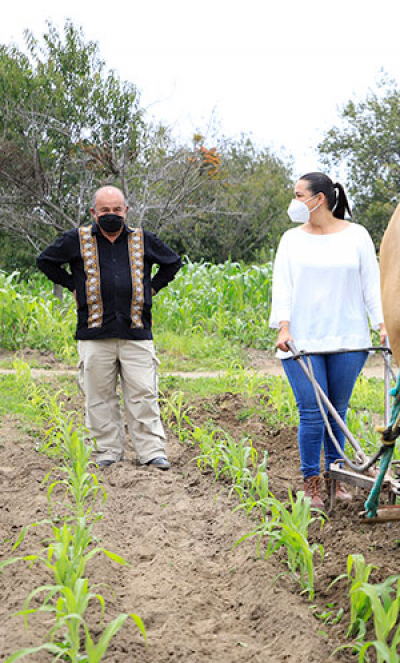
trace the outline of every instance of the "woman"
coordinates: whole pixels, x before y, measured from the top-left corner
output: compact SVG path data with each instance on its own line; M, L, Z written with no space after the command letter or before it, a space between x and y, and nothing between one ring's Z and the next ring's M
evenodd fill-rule
M314 172L302 176L295 186L295 198L289 206L288 213L292 221L303 225L285 232L280 242L275 259L270 327L279 329L277 340L278 353L295 396L300 416L298 439L305 494L310 497L312 506L322 508L324 504L321 496L320 455L323 443L325 460L325 476L329 488L329 465L338 459L339 455L328 434L311 385L297 361L293 359L287 343L292 340L297 349L311 352L312 367L316 379L344 421L355 382L367 358L366 348L371 345L368 316L372 327L380 329L380 342L384 345L386 334L380 302L379 270L372 240L364 227L345 220L345 213L352 214L343 187L322 173ZM344 433L329 414L329 421L335 436L343 450L345 442ZM351 500L351 496L338 481L336 496L339 500ZM337 352L343 349L353 352Z

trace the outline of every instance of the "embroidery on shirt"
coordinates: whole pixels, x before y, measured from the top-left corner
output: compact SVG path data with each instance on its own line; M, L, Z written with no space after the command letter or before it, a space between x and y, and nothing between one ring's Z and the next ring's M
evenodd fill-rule
M98 328L102 326L103 318L103 303L101 295L100 280L100 269L96 238L92 234L92 227L80 227L79 234L81 253L83 259L86 278L86 294L88 309L88 328Z
M144 300L144 242L142 229L138 228L130 228L131 232L128 236L128 250L131 270L132 286L131 315L131 328L143 328L142 315Z

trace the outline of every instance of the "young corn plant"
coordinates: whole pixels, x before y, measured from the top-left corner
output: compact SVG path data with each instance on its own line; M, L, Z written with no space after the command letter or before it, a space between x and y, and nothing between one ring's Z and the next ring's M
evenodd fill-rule
M347 424L350 430L358 441L367 455L373 455L380 446L381 444L381 434L377 431L372 419L371 413L363 412L358 412L349 407L347 414ZM347 442L346 451L350 457L354 457L354 449Z
M268 508L269 493L268 486L268 477L266 470L268 453L264 451L262 459L259 463L257 450L253 446L252 441L245 437L236 443L227 432L219 429L211 429L207 426L192 426L190 433L190 438L193 444L198 446L201 453L196 458L198 468L203 472L208 466L212 469L217 479L224 475L231 481L231 490L235 490L242 504L237 508L243 508L249 513L255 509L265 518Z
M143 635L146 645L147 643L147 636L142 619L134 613L122 613L106 626L98 639L97 643L94 642L85 618L86 611L93 599L97 599L101 606L101 624L103 620L105 607L103 597L90 591L87 579L79 578L73 587L61 585L49 586L44 586L33 591L28 598L28 602L43 590L47 592L44 602L37 611L42 612L55 612L56 616L55 623L47 635L49 641L37 647L21 649L6 659L5 663L12 663L26 656L45 650L56 655L55 661L61 659L70 663L99 663L103 658L113 637L130 617ZM35 611L25 608L20 614L27 615ZM55 606L49 601L58 596ZM84 633L84 644L82 644ZM61 635L61 639L57 636Z
M350 620L347 635L349 637L353 635L357 638L365 637L366 625L372 613L371 603L368 595L364 592L363 587L368 581L373 570L378 568L371 564L367 564L362 554L349 554L347 561L347 573L337 577L330 586L345 578L349 588L348 592L350 600Z
M188 441L189 435L187 428L191 426L191 424L188 414L195 409L191 406L188 406L185 400L185 394L181 391L176 391L168 398L162 397L161 402L162 400L161 414L168 427L175 431L179 441Z
M71 663L96 663L102 659L113 636L130 616L147 641L142 619L133 613L124 613L108 624L96 643L92 639L84 614L92 600L96 599L100 602L102 618L104 614L105 602L101 594L93 592L84 576L87 564L95 555L102 553L118 564L128 564L123 558L101 546L94 546L93 527L102 515L95 510L100 488L97 477L88 471L92 449L86 442L84 431L75 426L71 416L66 417L60 411L53 419L48 435L57 438L62 466L58 470L64 473L65 478L52 483L47 490L48 503L52 503L54 490L61 486L64 490L63 505L68 509L62 525L58 526L50 520L41 522L51 525L52 537L48 541L44 554L34 554L8 560L2 566L21 560L43 564L52 574L55 583L35 588L26 599L23 610L16 614L23 615L28 626L28 616L35 612L54 613L56 621L46 636L48 641L37 647L22 649L9 657L6 663L11 663L25 656L42 651L53 653L56 660L62 659ZM12 550L17 549L26 534L27 526L20 535ZM41 605L36 608L31 607L32 601L37 599L44 594ZM46 412L47 401L41 393L38 401ZM100 491L104 501L106 493ZM26 371L21 365L21 374ZM44 481L49 480L50 472Z
M244 498L242 503L238 508L244 508L247 514L248 515L253 512L257 513L260 517L262 522L266 520L269 513L269 507L271 494L269 490L269 478L266 471L267 453L264 451L264 459L259 465L256 473L252 476L248 487L247 494Z
M76 581L84 575L87 563L97 554L102 553L114 561L122 565L128 565L123 558L100 546L92 548L93 537L92 533L93 522L90 526L85 518L79 518L75 525L65 523L59 527L53 524L52 529L53 538L49 540L45 555L31 554L15 559L22 559L31 563L38 562L44 565L52 574L56 585L72 587ZM22 533L13 548L13 551L19 546L24 537Z
M311 516L310 500L304 498L304 492L299 491L294 499L290 489L288 492L289 500L285 505L271 495L267 503L270 514L269 518L264 520L260 525L240 539L236 545L251 536L257 536L257 553L260 554L261 544L266 538L266 549L263 558L268 558L281 548L286 550L286 563L292 576L298 581L303 591L307 593L310 600L314 598L315 593L314 584L314 556L317 551L323 560L324 552L322 544L310 544L308 540L308 528L313 521L320 520L322 525L324 521L322 516Z
M36 384L32 377L31 369L23 359L17 357L13 362L13 366L15 373L14 389L18 391L19 397L24 399L24 410L33 424L34 430L41 430L41 439L36 445L36 450L44 453L50 457L55 458L59 457L62 453L62 437L56 435L60 425L64 420L63 408L64 404L61 399L61 391L51 394L45 386Z
M232 484L232 488L237 491L240 497L245 494L249 485L251 484L251 471L257 464L257 452L254 448L251 441L246 438L240 440L236 443L229 434L225 432L225 438L221 447L221 454L222 466L216 477L217 479L222 475L227 476Z
M295 398L287 380L280 376L269 376L267 380L268 386L268 390L265 399L267 407L273 409L273 416L267 411L265 415L268 420L272 419L273 422L284 422L290 425L298 425L298 412Z
M265 389L266 380L265 376L256 372L250 372L246 370L239 364L233 363L225 374L225 378L227 381L231 390L235 393L239 393L249 398L252 398Z
M370 602L376 639L365 643L360 651L359 658L359 662L362 663L365 659L366 653L372 646L375 650L378 663L399 663L400 659L400 626L399 622L400 614L400 578L397 576L388 578L385 582L378 585L372 585L365 582L361 588L368 598ZM396 584L395 588L393 585L394 581Z
M190 433L190 438L194 444L198 445L201 453L195 458L198 468L201 472L206 470L207 466L211 468L216 476L219 474L220 470L219 468L223 461L223 440L221 436L221 431L217 429L210 430L208 426L199 427L195 426Z
M217 480L223 476L227 478L231 485L231 491L235 491L249 513L255 507L259 497L259 491L263 491L262 500L267 489L268 479L265 474L267 456L264 452L262 463L258 463L258 454L250 439L244 438L236 443L226 431L216 429L210 430L206 428L194 427L191 433L191 437L194 443L198 444L201 454L196 457L198 468L203 471L206 467L211 467Z
M336 624L341 621L345 610L341 607L337 608L334 603L328 603L325 609L321 611L317 610L315 604L314 606L310 606L313 610L313 616L321 620L324 624L328 625L332 625Z
M362 554L348 555L347 574L351 584L349 593L351 609L350 612L350 621L348 631L348 636L353 634L361 636L365 635L365 626L369 619L372 613L371 601L363 588L368 581L371 574L377 567L371 564L367 564Z
M259 516L263 523L269 516L270 511L269 508L271 494L269 490L269 478L266 469L267 455L265 451L264 459L259 465L256 472L250 476L249 482L246 491L238 491L241 502L234 510L244 509L247 515L254 513Z
M103 504L107 495L105 489L100 485L96 474L88 471L91 461L93 447L85 441L85 431L75 427L72 417L59 419L49 433L57 440L56 444L62 451L64 464L59 469L66 477L55 481L48 487L48 501L50 506L54 488L62 486L65 490L65 498L63 504L71 507L77 518L87 517L97 504L99 495L101 492ZM44 483L47 482L53 470L45 476Z
M107 627L96 645L94 644L84 619L84 614L90 602L95 598L100 602L103 616L105 603L101 594L93 593L88 587L88 582L84 575L87 563L96 555L101 552L117 563L127 565L124 559L102 547L93 547L92 529L99 516L90 513L91 523L84 517L77 517L73 524L65 522L61 527L52 526L53 539L49 542L45 555L27 555L21 558L15 558L11 561L22 559L31 563L39 562L45 565L54 577L54 584L41 586L33 590L26 599L23 610L16 614L23 615L28 628L28 616L35 612L55 612L55 623L46 637L49 641L38 648L21 650L8 659L9 663L31 653L44 649L54 653L73 663L80 661L99 661L114 634L125 622L129 615L121 615ZM85 640L90 656L82 656L81 645L81 627L85 632ZM141 618L133 613L129 614L147 639ZM44 592L44 598L39 608L30 608L31 602ZM64 636L62 640L54 643L55 634L61 631ZM25 535L21 534L13 549L17 548Z

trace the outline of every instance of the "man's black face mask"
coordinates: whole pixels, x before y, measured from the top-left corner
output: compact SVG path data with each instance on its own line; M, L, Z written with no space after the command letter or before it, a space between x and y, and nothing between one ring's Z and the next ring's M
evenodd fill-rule
M113 233L118 232L121 228L124 221L123 217L115 214L105 214L98 217L98 224L105 232L109 233Z

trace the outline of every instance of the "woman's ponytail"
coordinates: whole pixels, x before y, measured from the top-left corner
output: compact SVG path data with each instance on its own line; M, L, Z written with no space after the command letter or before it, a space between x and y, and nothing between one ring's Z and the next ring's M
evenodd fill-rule
M342 185L337 182L334 186L335 189L337 189L336 200L336 204L332 211L334 218L344 219L346 210L351 218L352 214L346 194Z

